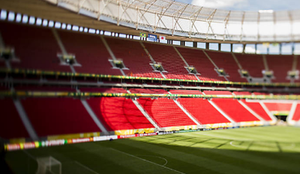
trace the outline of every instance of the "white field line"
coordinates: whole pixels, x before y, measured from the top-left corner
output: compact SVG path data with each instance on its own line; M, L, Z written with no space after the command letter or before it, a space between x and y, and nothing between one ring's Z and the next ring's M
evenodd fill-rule
M231 141L230 144L231 145L235 147L241 148L245 148L243 147L239 147L241 146L235 145L232 143L235 141Z
M121 151L118 150L113 148L109 148L111 149L118 152L132 157L146 162L159 166L172 171L182 174L186 174L184 173L171 168L167 167L163 165L158 164L151 161L149 161L145 159L141 158L131 154Z
M227 135L221 136L223 135L218 136L216 135L212 135L206 134L202 132L198 133L198 132L194 134L204 135L207 136L214 137L222 139L231 140L238 140L249 141L253 141L253 139L237 139L229 137L227 138L228 137L223 137Z
M138 156L143 156L154 157L162 159L165 161L165 165L164 163L163 166L167 165L168 161L167 159L159 156L145 155L140 155Z
M86 166L76 161L73 163L75 163L84 168L88 170L93 173L98 174L100 173L98 173Z
M284 146L284 148L293 149L295 147L295 143L291 143L290 146ZM244 147L239 145L235 145L233 142L235 141L231 141L230 144L231 145L235 147L242 148L246 148ZM259 142L255 142L258 144L259 144Z

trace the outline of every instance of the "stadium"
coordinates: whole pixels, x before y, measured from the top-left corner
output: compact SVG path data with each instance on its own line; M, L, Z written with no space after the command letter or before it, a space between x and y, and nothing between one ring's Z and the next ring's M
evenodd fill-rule
M0 102L1 106L0 139L1 154L0 173L24 173L51 174L82 173L86 174L115 173L294 173L300 173L300 80L299 76L300 64L299 56L300 52L300 12L295 5L284 10L261 9L239 10L233 7L227 9L222 7L223 2L202 0L197 5L194 1L170 0L0 0ZM236 3L243 2L229 0Z

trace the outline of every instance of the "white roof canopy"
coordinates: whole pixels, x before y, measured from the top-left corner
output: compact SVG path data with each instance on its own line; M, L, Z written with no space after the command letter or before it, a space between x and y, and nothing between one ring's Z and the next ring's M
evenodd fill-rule
M251 42L291 42L300 40L300 10L294 11L274 11L270 10L260 11L232 11L215 9L202 7L169 0L46 0L50 2L62 7L90 17L124 26L130 27L139 30L145 30L149 32L166 34L176 36L182 36L190 38L198 38L212 40Z

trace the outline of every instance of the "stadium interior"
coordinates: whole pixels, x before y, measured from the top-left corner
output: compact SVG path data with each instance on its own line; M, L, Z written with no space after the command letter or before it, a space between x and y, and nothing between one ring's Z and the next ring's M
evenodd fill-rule
M74 11L77 1L41 0L27 0L23 2L12 0L0 2L0 103L2 110L0 126L0 139L6 151L35 148L41 147L43 143L61 145L59 140L66 140L61 144L93 141L97 138L111 140L115 137L129 137L173 133L183 131L196 131L270 126L300 126L300 80L299 75L300 63L298 54L273 54L245 53L246 44L264 44L269 40L250 41L222 40L218 36L212 39L209 32L206 38L196 38L178 34L164 33L162 28L154 32L145 26L138 29L121 23L106 22L110 19L94 19L92 14L97 13L86 6L85 1ZM125 9L127 1L109 1L100 0L98 4L107 3L102 15L107 18L117 19L107 15L110 3L123 4ZM242 44L243 52L233 52L234 44ZM230 45L230 51L221 51L223 43ZM211 43L217 44L217 50L208 49ZM199 42L204 43L205 48L198 48ZM91 7L97 0L88 0ZM186 46L186 42L191 42L192 46ZM286 42L278 40L279 44Z

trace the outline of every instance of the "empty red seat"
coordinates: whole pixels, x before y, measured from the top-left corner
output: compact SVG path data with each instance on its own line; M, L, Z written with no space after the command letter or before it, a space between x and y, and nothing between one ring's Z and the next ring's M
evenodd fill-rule
M153 126L140 111L136 106L131 99L112 97L104 97L100 98L91 98L87 100L87 101L94 112L98 117L107 129L111 131L114 130L121 130L136 129L149 128L153 128Z
M100 132L101 130L99 129L86 110L79 99L65 98L27 98L21 100L24 108L35 130L40 137L51 135L68 134L82 133L93 132Z
M195 118L202 124L206 124L225 123L229 123L230 121L226 118L209 103L208 101L201 98L179 98L178 100L183 107Z
M137 100L140 104L145 110L153 119L160 127L182 126L192 125L196 125L181 109L177 106L173 100L164 98L160 98L152 100L153 99L147 98L141 98Z
M224 112L231 118L236 122L254 121L258 121L260 120L253 115L236 100L232 99L213 99L212 101Z
M4 139L23 138L29 138L29 135L17 111L13 102L13 100L9 99L0 99L0 104L2 109L0 127L0 137Z

